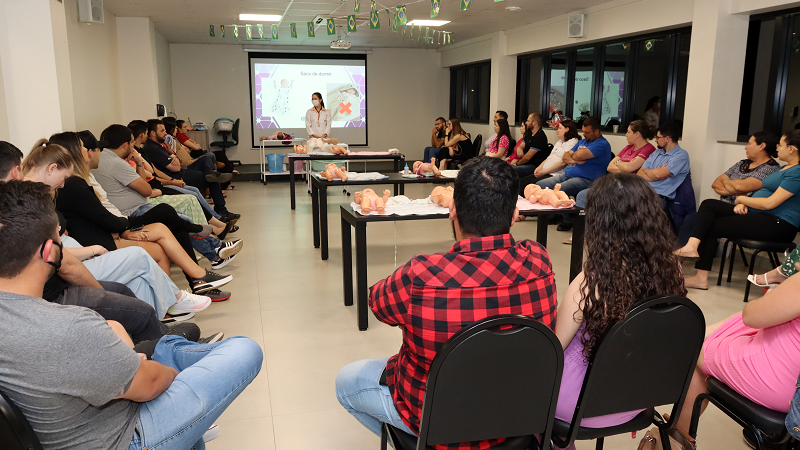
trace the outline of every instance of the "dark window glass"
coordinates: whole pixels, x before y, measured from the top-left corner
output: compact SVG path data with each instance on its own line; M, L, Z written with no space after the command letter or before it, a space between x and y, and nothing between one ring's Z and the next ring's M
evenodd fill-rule
M603 89L601 111L601 123L605 125L611 120L622 121L624 106L623 104L625 96L625 79L630 52L630 43L616 43L605 46L605 57L603 75Z
M688 76L688 69L690 50L691 33L680 33L678 48L677 71L675 105L673 117L673 121L677 122L682 124L684 119L686 87Z
M577 122L582 117L588 117L592 112L593 84L594 60L594 48L578 49L577 51L575 69L573 102L572 115Z
M527 101L527 114L538 112L542 112L541 100L542 84L542 72L543 68L542 61L542 57L532 58L529 61L529 77L527 81L529 87L529 91ZM524 118L520 117L516 117L518 122L522 122Z
M549 113L560 111L566 113L566 82L567 56L566 52L562 52L551 55L551 61L549 99Z
M783 114L783 124L781 134L791 131L800 121L799 114L800 116L800 15L794 16L792 31L788 38L788 67L786 93Z
M668 35L644 39L638 42L638 58L636 62L635 93L634 98L633 119L645 119L648 115L646 109L649 100L655 97L659 98L661 105L660 110L656 112L659 118L659 124L664 121L663 111L667 94L670 63L670 43Z
M485 122L489 120L490 76L490 62L476 64L451 68L451 84L450 115L468 122Z

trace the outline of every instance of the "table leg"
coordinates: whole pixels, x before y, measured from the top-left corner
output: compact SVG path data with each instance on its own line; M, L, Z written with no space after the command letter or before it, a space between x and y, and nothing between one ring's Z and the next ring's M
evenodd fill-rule
M349 306L353 305L353 289L352 266L352 243L351 228L349 223L343 217L341 220L342 246L343 282L344 294L344 305Z
M401 185L395 184L393 186L394 196L400 195L400 191L399 186Z
M544 247L547 248L548 232L549 218L549 214L542 214L537 217L537 236L536 241Z
M405 191L405 184L400 184L399 187L399 191L400 195L404 195Z
M582 213L575 216L572 232L572 242L570 266L570 282L582 271L584 248L585 215Z
M356 264L357 276L356 280L357 298L357 307L358 327L360 331L365 331L368 327L368 301L369 289L367 285L367 253L366 230L366 222L356 223Z
M318 188L312 184L312 212L313 234L314 247L319 249L320 245L319 217L319 207Z
M289 159L290 191L290 200L291 210L295 210L296 203L295 194L295 178L294 159L290 157Z
M324 186L318 190L319 194L319 212L320 226L321 248L321 254L322 260L328 260L328 227L327 204L327 186Z

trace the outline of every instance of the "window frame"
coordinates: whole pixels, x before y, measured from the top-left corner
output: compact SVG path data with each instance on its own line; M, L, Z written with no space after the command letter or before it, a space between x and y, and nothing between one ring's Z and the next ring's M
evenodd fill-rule
M517 68L517 84L516 111L517 124L533 112L541 112L547 121L549 116L552 60L552 55L566 52L566 71L565 102L563 114L565 118L573 118L574 98L574 82L576 71L577 51L593 48L593 59L591 107L591 115L600 118L603 98L603 87L606 65L606 45L628 43L631 49L625 63L625 82L621 123L626 126L632 121L635 111L636 76L639 69L637 62L642 51L641 44L650 39L663 38L667 40L669 60L668 67L666 97L662 99L662 124L675 120L678 87L680 46L681 36L692 31L692 26L637 35L626 38L614 38L587 44L581 44L518 55ZM529 111L527 105L531 87L526 82L530 77L530 60L542 57L542 71L540 91L540 111Z
M489 90L489 94L488 98L491 99L491 60L486 60L450 67L450 88L449 117L456 117L463 123L483 123L488 121L491 116L489 109L490 100L485 105L481 103L482 91L485 88ZM467 118L471 106L468 102L468 86L466 80L467 71L475 68L477 77L476 86L475 100L478 104L476 109L479 111L479 118ZM457 93L457 75L461 70L464 74L464 87L461 93ZM461 111L456 111L456 99L460 96L461 100ZM488 76L485 81L481 74L484 67L488 68ZM486 120L480 119L483 114L487 115Z

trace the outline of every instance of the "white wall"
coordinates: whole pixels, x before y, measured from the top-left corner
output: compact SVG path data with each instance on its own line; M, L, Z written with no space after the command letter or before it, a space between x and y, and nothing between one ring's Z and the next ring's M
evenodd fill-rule
M120 63L118 52L116 17L107 10L104 11L105 24L86 24L78 22L76 0L64 0L69 47L69 53L75 122L75 130L90 130L99 138L101 132L112 123L125 123L122 114L122 107L120 83Z
M154 35L157 72L159 103L165 106L168 112L172 111L174 107L172 85L171 61L169 44L164 37L156 32Z
M147 18L117 17L117 54L120 67L120 86L123 121L138 119L146 120L155 117L156 105L159 101L154 32L152 22Z
M400 49L374 49L367 59L367 93L369 97L368 128L369 147L358 147L366 151L384 151L390 148L398 148L410 159L421 159L424 147L430 145L430 130L436 117L447 114L449 98L449 71L439 66L439 56L434 50ZM241 160L245 163L258 163L258 153L250 149L250 99L248 57L239 45L170 44L173 95L176 114L182 119L191 118L193 122L201 121L211 126L218 117L240 118L240 145L227 151L229 158ZM218 139L212 130L212 140Z

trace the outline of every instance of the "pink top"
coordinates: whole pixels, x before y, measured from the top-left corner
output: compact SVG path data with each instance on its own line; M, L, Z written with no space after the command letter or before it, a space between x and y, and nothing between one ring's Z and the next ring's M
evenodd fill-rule
M718 379L749 399L768 408L782 412L788 412L795 390L795 386L800 370L800 323L800 317L779 325L762 329L749 328L744 324L740 313L723 323L706 341L704 353L703 372Z
M510 144L509 140L507 136L503 135L499 140L497 139L493 140L491 144L487 149L487 153L491 153L495 154L499 152L499 148L504 148L508 150Z
M622 162L629 162L638 156L646 160L656 149L652 144L647 143L638 150L635 149L633 144L627 146L616 156L619 156Z
M522 159L522 158L518 156L516 151L519 146L525 141L521 138L517 143L508 160L508 162L509 162Z

